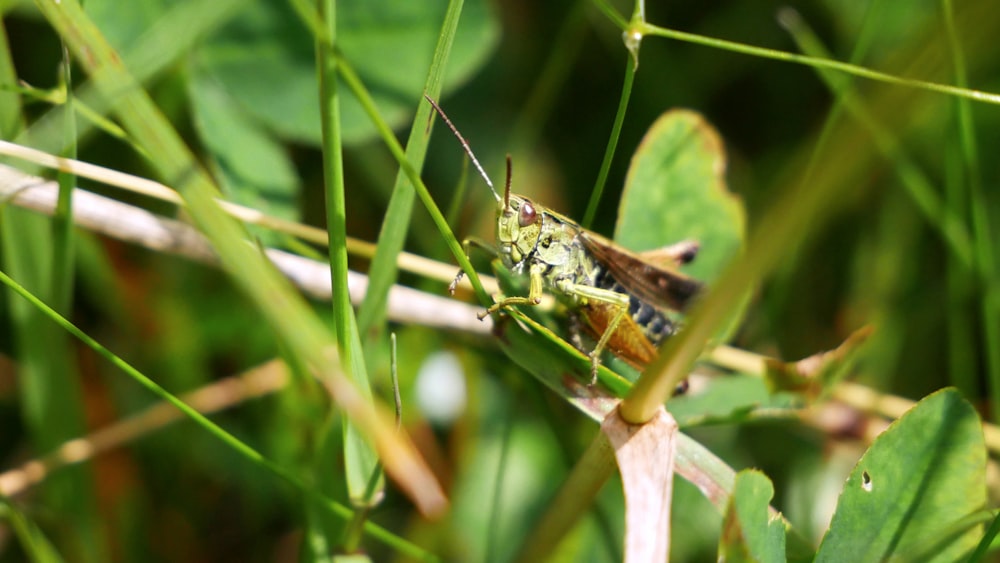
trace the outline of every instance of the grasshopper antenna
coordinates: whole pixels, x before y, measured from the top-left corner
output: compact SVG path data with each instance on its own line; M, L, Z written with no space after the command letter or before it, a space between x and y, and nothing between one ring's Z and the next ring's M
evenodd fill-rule
M428 95L425 92L424 97L441 117L461 143L465 151L491 190L496 200L501 201L499 194L496 191L492 182L473 153L468 143L451 121L440 106ZM510 177L510 162L508 155L507 192L509 195ZM503 199L506 203L507 196Z
M505 209L509 209L509 201L510 191L512 179L512 159L509 153L506 156L506 172L505 191L503 201Z

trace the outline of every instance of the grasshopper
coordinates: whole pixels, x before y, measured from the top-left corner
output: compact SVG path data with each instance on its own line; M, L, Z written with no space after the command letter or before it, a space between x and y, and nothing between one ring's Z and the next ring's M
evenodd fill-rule
M643 253L634 253L523 196L511 194L511 160L508 154L504 195L499 195L466 141L434 99L424 96L455 135L492 192L497 203L496 252L506 268L518 275L528 274L529 295L501 297L481 315L480 319L513 306L534 306L540 304L543 293L548 292L569 309L577 322L596 342L590 353L592 384L596 382L601 354L606 348L639 370L656 358L656 347L678 327L670 312L683 312L700 292L702 283L671 268L694 259L698 244L689 241ZM460 272L448 290L453 293L464 272ZM574 344L586 354L576 329ZM465 244L467 255L471 244L467 240Z

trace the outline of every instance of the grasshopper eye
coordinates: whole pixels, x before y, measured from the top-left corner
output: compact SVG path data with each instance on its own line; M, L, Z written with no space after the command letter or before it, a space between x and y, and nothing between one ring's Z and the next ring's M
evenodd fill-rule
M534 223L536 219L536 211L532 204L526 202L520 207L518 222L520 227L525 227Z

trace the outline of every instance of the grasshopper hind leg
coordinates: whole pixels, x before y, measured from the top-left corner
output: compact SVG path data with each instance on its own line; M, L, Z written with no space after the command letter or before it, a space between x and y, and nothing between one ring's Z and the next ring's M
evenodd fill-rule
M591 385L596 384L601 355L607 346L609 341L621 322L628 314L630 300L629 296L615 291L584 285L576 284L564 279L557 283L557 288L565 294L573 296L583 304L590 302L602 304L613 311L608 323L602 330L597 343L588 355L591 361Z
M581 353L587 356L591 361L591 380L590 385L594 385L597 380L598 371L601 364L600 357L603 351L597 344L597 341L588 339L586 343L584 337L586 333L584 326L585 324L580 314L574 311L569 314L569 323L568 327L570 339L570 343Z

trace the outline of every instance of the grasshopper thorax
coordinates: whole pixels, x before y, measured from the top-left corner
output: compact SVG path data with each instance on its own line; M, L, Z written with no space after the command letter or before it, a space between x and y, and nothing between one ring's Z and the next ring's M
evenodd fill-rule
M517 269L535 248L541 234L543 215L538 212L534 204L528 199L522 196L510 195L508 190L503 200L498 204L496 238L500 256L506 267L513 269Z

